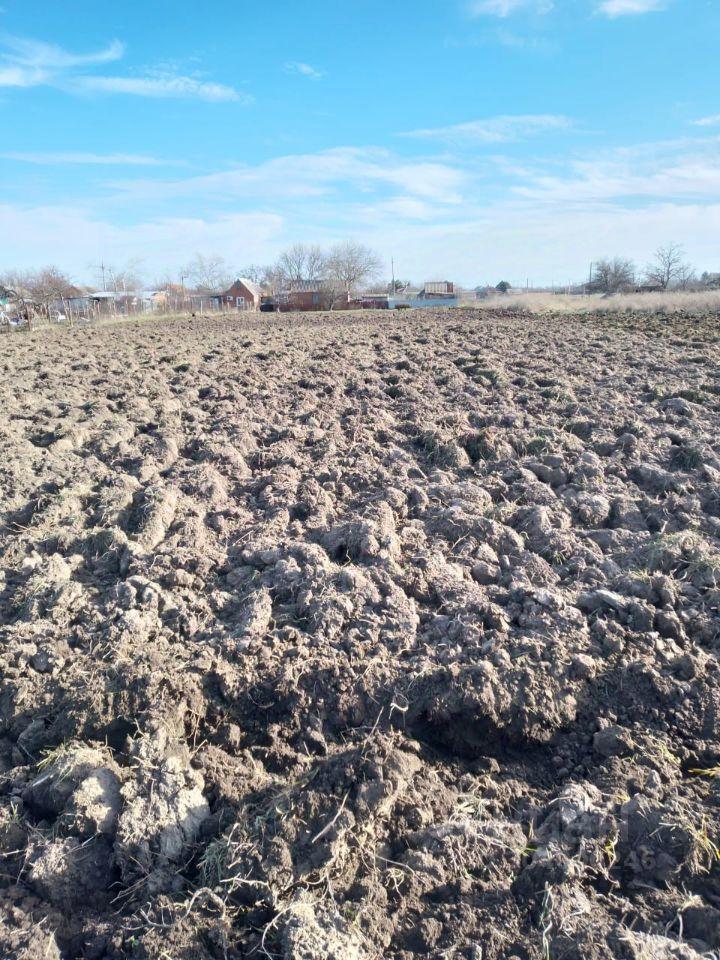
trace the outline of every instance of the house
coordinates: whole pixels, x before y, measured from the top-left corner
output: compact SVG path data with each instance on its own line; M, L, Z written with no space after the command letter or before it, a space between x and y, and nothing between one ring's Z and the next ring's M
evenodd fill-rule
M40 305L30 294L26 289L12 289L0 285L0 323L14 325L25 322L30 322L31 318L37 315L40 309Z
M390 309L403 308L437 307L442 306L456 306L460 302L453 283L446 281L435 281L426 283L422 289L418 290L407 289L389 298L388 305Z
M168 295L166 290L147 290L145 291L139 291L136 295L136 302L138 307L144 312L162 311L167 307L168 301Z
M252 281L246 278L238 278L227 290L217 296L217 299L226 307L238 309L256 309L260 306L262 295L262 291L259 285Z
M366 293L359 296L352 301L352 305L360 309L389 309L390 294L384 293Z
M337 309L348 309L350 302L347 292L340 292L331 289L321 282L295 282L276 293L274 299L278 310L284 312L299 311L297 312Z
M87 294L87 299L94 312L99 315L128 315L134 312L140 312L138 295L131 291L95 291Z
M422 299L455 298L455 294L454 283L447 281L432 281L425 283L424 287L419 293L418 298Z
M0 285L0 327L7 328L18 325L19 323L28 321L30 317L33 305L20 294L18 292Z

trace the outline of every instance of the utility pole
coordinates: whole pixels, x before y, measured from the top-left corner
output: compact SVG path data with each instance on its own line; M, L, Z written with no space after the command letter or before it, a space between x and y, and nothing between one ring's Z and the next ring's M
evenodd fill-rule
M391 291L394 297L396 291L395 290L395 281L394 262L394 258L391 258L391 266L392 282Z
M106 268L103 260L99 265L92 265L93 269L97 269L100 270L102 279L102 287L104 292L106 292L106 283L105 276Z

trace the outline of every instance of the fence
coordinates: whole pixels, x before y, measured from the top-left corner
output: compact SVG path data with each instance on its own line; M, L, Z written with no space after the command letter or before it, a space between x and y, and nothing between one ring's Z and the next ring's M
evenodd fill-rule
M155 302L145 299L124 297L96 299L92 297L65 299L42 305L25 303L0 305L0 330L7 332L18 328L29 329L58 325L77 326L134 317L155 317L194 314L236 314L242 312L255 312L259 309L254 304L225 302L220 297L204 297L168 298L160 302Z

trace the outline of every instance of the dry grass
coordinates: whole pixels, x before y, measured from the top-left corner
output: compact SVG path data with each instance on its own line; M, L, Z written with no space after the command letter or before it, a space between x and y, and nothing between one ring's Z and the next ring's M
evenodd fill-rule
M538 293L524 293L493 296L486 300L462 304L481 310L491 310L512 308L533 313L591 313L601 311L632 312L646 311L662 313L683 311L720 312L720 289L696 292L683 292L620 294L605 297L601 295L576 296L564 294Z

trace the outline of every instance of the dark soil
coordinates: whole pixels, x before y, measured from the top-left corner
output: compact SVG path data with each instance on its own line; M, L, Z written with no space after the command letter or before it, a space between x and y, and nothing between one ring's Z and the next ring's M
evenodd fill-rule
M720 341L717 317L525 316L454 311L173 321L5 335L0 344L0 956L25 960L197 960L276 957L286 960L512 960L689 960L720 951Z

